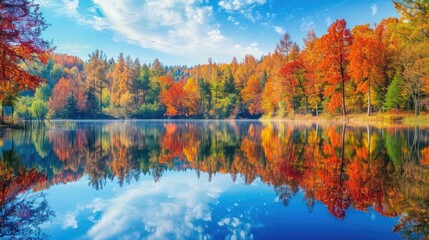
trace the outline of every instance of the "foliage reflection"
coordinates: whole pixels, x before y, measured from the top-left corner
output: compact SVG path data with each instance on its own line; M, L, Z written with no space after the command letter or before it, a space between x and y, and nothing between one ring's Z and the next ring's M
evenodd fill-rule
M400 216L399 221L393 230L412 236L429 236L429 188L429 131L424 129L393 127L389 128L355 127L344 125L321 125L315 124L297 125L280 122L225 121L221 122L206 121L162 122L147 121L141 122L119 121L93 124L84 122L55 122L44 128L37 127L24 131L12 131L0 133L0 141L3 152L1 160L2 172L1 203L10 199L13 182L8 180L7 171L14 171L17 175L31 180L33 189L40 190L48 188L52 185L76 181L85 175L89 176L91 186L99 190L109 181L118 181L120 186L138 179L141 174L149 174L158 182L165 171L195 171L198 176L200 172L209 173L209 179L216 173L229 174L234 182L238 175L249 185L257 178L273 187L280 201L286 206L300 189L304 192L308 209L312 212L315 202L322 202L335 218L344 219L349 208L366 211L372 208L383 216L392 217Z

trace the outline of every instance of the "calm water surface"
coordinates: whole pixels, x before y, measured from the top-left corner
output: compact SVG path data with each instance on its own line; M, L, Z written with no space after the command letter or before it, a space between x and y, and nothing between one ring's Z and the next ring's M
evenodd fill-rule
M355 127L345 125L297 124L281 122L225 121L88 121L77 122L59 121L26 130L0 130L0 238L103 239L356 239L423 239L429 237L429 129L392 127L387 128Z

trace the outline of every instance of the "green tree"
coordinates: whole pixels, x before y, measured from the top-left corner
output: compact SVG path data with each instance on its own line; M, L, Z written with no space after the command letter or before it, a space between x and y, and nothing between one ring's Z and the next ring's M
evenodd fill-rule
M3 105L1 116L1 120L5 119L4 118L4 107L6 106L11 107L12 111L11 116L12 114L12 120L13 118L15 105L18 98L18 93L16 88L14 91L4 93L5 97L1 102L2 107Z
M46 102L48 101L50 96L51 96L51 91L48 85L44 84L42 85L36 89L35 94L35 98L38 99L42 100L42 101Z
M35 99L32 104L31 107L31 112L33 117L39 120L43 120L46 116L48 112L48 110L46 102L45 102L40 99Z
M399 74L396 74L393 80L389 86L387 92L385 100L384 106L386 110L397 109L397 110L406 103L406 98L403 93L404 86L403 84L403 80Z
M77 110L77 102L73 95L71 94L70 94L67 100L67 102L65 112L65 117L68 118L74 118L76 114Z
M166 72L160 61L157 59L155 59L152 64L150 68L149 87L148 91L145 96L145 102L155 104L159 103L159 98L158 100L161 90L161 88L160 77L166 74Z
M145 97L150 89L150 71L149 67L145 64L143 64L140 71L140 75L137 84L138 84L137 97L140 105L144 103L145 101Z
M34 99L31 97L26 96L24 97L19 98L16 104L16 113L20 119L31 119L32 117L32 111L31 109Z

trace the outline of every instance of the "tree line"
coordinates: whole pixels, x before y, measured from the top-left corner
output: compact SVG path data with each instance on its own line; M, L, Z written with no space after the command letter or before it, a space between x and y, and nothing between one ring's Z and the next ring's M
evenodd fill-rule
M392 1L401 17L384 19L380 23L359 25L349 29L344 19L335 21L324 35L318 37L313 29L309 29L301 48L286 32L273 51L259 59L247 54L240 62L234 57L230 63L215 64L209 57L208 63L195 66L165 66L157 59L148 65L121 53L116 59L109 58L100 50L93 51L86 62L76 57L63 54L53 54L46 42L35 42L40 48L40 57L17 56L11 64L2 61L2 66L14 66L21 75L14 75L14 71L3 71L0 99L2 106L10 106L19 118L27 119L62 118L210 118L247 118L292 116L296 114L325 114L345 116L350 113L365 113L413 110L416 115L429 108L429 5L428 1L404 0ZM7 57L12 54L2 50L2 56ZM20 53L14 46L9 46L10 50ZM0 48L4 49L9 45L3 44Z

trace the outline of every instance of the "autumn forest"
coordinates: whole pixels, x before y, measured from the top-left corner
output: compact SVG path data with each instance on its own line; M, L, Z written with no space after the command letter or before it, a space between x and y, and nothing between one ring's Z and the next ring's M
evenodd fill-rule
M123 54L113 58L106 56L101 49L91 52L87 61L65 54L57 54L49 43L39 38L40 34L47 26L35 4L20 5L8 0L0 5L1 18L0 61L0 100L2 107L2 119L6 114L23 119L68 118L195 118L213 119L234 118L284 117L299 114L324 115L370 114L374 112L412 112L416 114L429 110L429 14L427 1L392 1L401 17L385 19L379 23L359 25L349 29L345 19L334 21L323 36L316 36L314 29L309 29L307 36L302 43L292 41L292 37L286 32L272 52L258 59L249 54L242 59L233 58L230 63L215 63L209 58L207 63L194 66L165 66L157 58L151 63L144 63ZM18 16L24 8L36 10L27 12L27 17ZM33 21L35 25L27 26L26 21Z
M160 0L154 1L0 0L0 239L7 239L243 239L348 239L427 239L429 233L429 0L400 0L372 2L358 1L292 1L260 0L226 0L218 1ZM282 7L296 14L294 21L309 19L314 24L302 25L299 32L288 23L286 12L276 7ZM260 34L273 42L256 41L246 49L245 33L262 30ZM148 23L152 11L165 19ZM65 51L68 42L73 42L79 51ZM384 117L394 119L388 122L367 122ZM408 124L404 119L416 119L424 123ZM188 46L171 47L167 53L165 45L183 44ZM258 14L270 24L258 23ZM190 42L179 38L180 33L191 38ZM361 17L354 5L368 15ZM193 64L169 65L167 61ZM316 24L312 21L325 19L329 21ZM54 40L44 40L53 32ZM223 62L214 61L223 54ZM130 40L130 34L141 42Z

